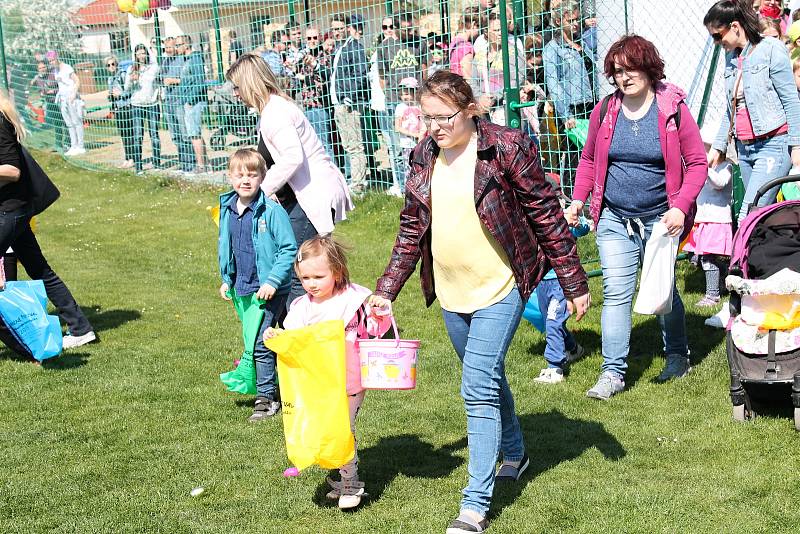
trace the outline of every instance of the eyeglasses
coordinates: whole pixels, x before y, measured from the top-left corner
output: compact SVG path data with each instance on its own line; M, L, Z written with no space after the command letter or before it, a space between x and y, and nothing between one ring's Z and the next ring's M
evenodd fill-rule
M319 36L307 36L306 39L309 40L318 40L319 38Z
M394 28L393 24L389 24L391 25L382 25L382 29L384 30L388 29L392 29Z
M441 127L448 126L452 125L452 120L463 110L459 110L449 116L432 116L422 115L422 119L425 125L429 128L434 121Z
M614 78L622 78L625 74L630 78L634 78L640 76L640 71L635 70L631 70L623 68L619 68L614 70L612 74Z
M182 42L176 42L175 45L177 47L184 46L184 43Z
M711 35L713 41L717 43L721 42L721 41L730 30L730 27L727 28L719 31L712 34Z
M118 64L114 62L109 62L108 64L107 62L107 67L110 67L115 66Z

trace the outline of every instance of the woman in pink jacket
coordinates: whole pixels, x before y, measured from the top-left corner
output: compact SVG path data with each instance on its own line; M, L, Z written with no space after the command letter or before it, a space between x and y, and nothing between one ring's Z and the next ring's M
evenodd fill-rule
M274 196L289 214L297 243L300 244L316 235L332 233L335 223L346 218L346 212L353 209L353 204L344 178L327 153L310 123L301 110L285 92L265 61L256 55L244 54L226 71L226 77L234 86L234 91L244 104L260 113L259 134L259 151L268 163L268 170L261 186L267 196ZM299 280L295 274L287 304L305 293Z
M610 47L604 62L605 73L617 90L595 107L591 115L588 137L577 171L572 203L568 210L568 219L574 224L591 192L590 214L596 225L597 241L603 272L604 301L601 320L603 365L598 381L587 393L589 397L606 400L623 390L631 332L631 305L636 287L638 268L654 223L660 221L666 225L671 236L685 236L691 228L696 199L705 181L707 169L704 147L698 127L684 101L685 93L674 85L664 82L664 63L654 45L641 36L624 36ZM664 381L684 376L690 369L683 302L674 288L672 312L659 317L667 363L657 379Z

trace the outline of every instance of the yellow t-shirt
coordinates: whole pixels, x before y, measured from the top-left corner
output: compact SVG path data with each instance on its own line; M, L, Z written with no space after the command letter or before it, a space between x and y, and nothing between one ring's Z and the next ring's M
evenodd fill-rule
M516 283L506 253L481 222L476 211L474 192L474 176L477 159L477 136L473 134L469 145L457 161L449 164L441 151L435 163L431 181L432 222L431 227L433 269L436 294L444 310L460 313L470 313L499 302L509 294Z

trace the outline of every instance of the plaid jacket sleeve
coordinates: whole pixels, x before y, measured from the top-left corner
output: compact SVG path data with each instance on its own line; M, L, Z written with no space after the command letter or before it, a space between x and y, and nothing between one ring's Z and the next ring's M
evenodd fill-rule
M589 293L588 280L579 260L576 242L570 231L559 202L553 189L545 179L538 157L538 152L529 137L519 134L516 140L517 146L507 153L508 160L505 166L508 171L506 175L524 212L540 246L556 274L566 298L573 298Z
M400 215L400 224L397 237L393 247L390 260L383 275L378 279L375 293L393 301L397 296L408 279L412 275L421 256L420 241L422 237L422 232L420 218L420 210L423 209L419 201L407 192L404 206Z

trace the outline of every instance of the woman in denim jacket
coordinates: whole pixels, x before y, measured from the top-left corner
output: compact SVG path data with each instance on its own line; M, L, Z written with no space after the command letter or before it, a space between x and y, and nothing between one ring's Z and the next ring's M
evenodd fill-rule
M735 138L745 193L738 220L742 220L747 213L758 189L767 181L787 174L792 166L800 166L800 101L794 81L791 63L785 46L777 39L760 36L758 17L749 0L722 0L712 6L703 21L715 42L720 43L727 52L725 76L727 95L727 110L708 156L709 166L713 168L724 161L729 138ZM776 188L760 198L759 207L774 202L777 192Z

